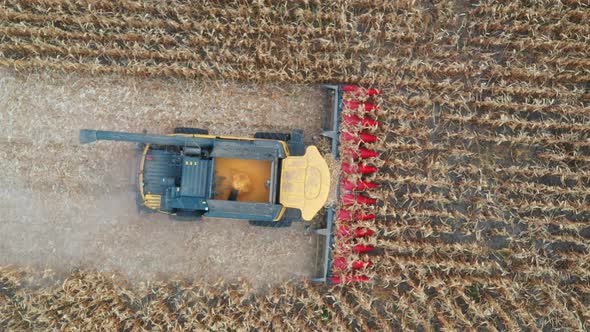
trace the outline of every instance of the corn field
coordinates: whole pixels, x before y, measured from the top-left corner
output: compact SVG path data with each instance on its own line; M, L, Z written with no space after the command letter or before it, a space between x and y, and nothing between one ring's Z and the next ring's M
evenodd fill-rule
M370 282L327 286L292 281L260 295L241 283L160 282L129 286L124 279L85 271L74 272L59 288L39 285L31 273L16 267L0 268L0 326L5 329L164 330L170 329L225 330L400 330L417 331L468 330L584 331L590 329L590 10L588 0L451 1L303 0L278 4L272 1L180 1L171 3L123 1L26 0L0 3L0 65L21 70L47 69L90 73L254 81L279 81L303 83L351 83L380 89L373 118L382 125L365 129L379 139L363 146L380 154L363 161L379 170L362 178L380 186L366 193L377 205L353 207L358 211L377 215L374 221L355 220L357 226L374 232L373 236L356 238L356 244L376 248L373 252L352 254L347 259L373 262L357 272L370 278Z

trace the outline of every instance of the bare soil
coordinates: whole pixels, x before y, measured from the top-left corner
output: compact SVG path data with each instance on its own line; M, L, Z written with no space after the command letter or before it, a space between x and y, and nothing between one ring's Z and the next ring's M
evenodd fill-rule
M315 251L314 236L304 234L302 222L287 229L270 229L254 227L241 220L207 219L197 223L173 222L163 214L139 215L136 211L132 181L134 146L128 143L104 142L83 146L77 143L79 129L86 128L158 133L169 133L177 126L208 128L212 134L250 136L257 131L287 131L300 127L310 136L318 133L322 107L322 93L319 87L292 85L261 85L218 82L129 78L110 76L89 76L43 72L22 74L9 70L0 70L0 249L0 265L14 264L54 270L58 276L80 267L120 273L134 280L161 278L247 279L255 286L278 283L290 278L309 277L312 273Z

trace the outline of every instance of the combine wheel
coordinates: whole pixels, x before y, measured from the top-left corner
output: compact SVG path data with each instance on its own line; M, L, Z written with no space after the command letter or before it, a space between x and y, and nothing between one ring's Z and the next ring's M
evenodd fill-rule
M187 211L179 210L181 211L176 211L175 214L171 214L170 217L172 220L179 221L201 221L202 219L202 213L199 211Z
M290 134L283 133L263 132L259 132L255 133L254 138L263 139L277 140L284 141L286 142L290 140Z
M196 128L182 127L178 127L174 129L174 133L177 134L182 134L201 135L208 135L208 130L204 129Z

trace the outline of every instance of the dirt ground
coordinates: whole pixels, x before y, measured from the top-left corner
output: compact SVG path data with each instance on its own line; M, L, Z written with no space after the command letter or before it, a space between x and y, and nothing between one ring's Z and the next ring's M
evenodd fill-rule
M288 131L293 128L303 128L309 136L319 132L323 93L319 87L288 85L265 86L218 82L194 82L182 80L164 80L49 73L20 74L9 70L0 70L0 253L0 265L13 264L49 269L60 275L78 267L117 272L135 280L177 277L186 278L227 279L246 278L256 286L278 283L290 278L310 277L315 257L315 237L305 234L301 222L288 229L269 229L252 227L244 220L207 219L199 223L174 222L160 214L141 216L136 212L132 182L134 146L127 143L105 142L84 146L78 145L78 130L84 128L168 133L176 126L206 127L212 134L251 135L256 131Z

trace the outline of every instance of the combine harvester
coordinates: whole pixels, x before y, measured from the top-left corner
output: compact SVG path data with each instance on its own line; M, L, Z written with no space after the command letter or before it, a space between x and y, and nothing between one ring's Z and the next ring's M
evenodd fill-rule
M80 143L85 144L101 140L138 143L137 208L144 213L166 213L174 220L197 221L204 217L247 219L253 226L271 227L289 227L293 221L310 220L325 206L330 190L330 173L327 163L315 146L304 147L302 130L294 130L291 134L277 133L256 133L253 138L230 137L209 135L208 130L182 127L167 135L89 130L80 130ZM341 162L341 180L338 187L341 208L336 215L335 207L328 207L325 227L314 231L323 237L318 263L319 276L316 281L335 283L369 280L367 276L356 273L373 265L370 261L350 260L351 255L370 252L372 247L355 243L355 239L373 235L374 230L355 227L354 220L371 221L376 215L360 213L359 206L375 204L375 200L358 193L377 187L374 183L362 180L362 175L376 172L376 168L360 163ZM340 159L341 141L351 146L344 151L346 159L355 160L377 157L378 153L359 147L359 144L374 142L378 139L361 128L379 126L378 121L365 117L358 117L357 112L376 112L377 106L367 101L367 97L375 96L379 91L351 86L328 85L333 105L323 135L332 139L332 153L335 159Z
M288 227L294 220L311 220L324 205L328 197L330 185L330 174L327 164L315 146L303 147L303 132L296 130L290 134L270 133L256 133L253 138L241 138L209 135L206 130L194 128L176 128L172 135L154 135L108 131L80 130L80 143L85 144L100 140L121 141L138 143L141 153L138 172L138 206L141 212L157 212L166 213L176 220L197 221L203 216L223 218L248 219L252 225L268 227Z

